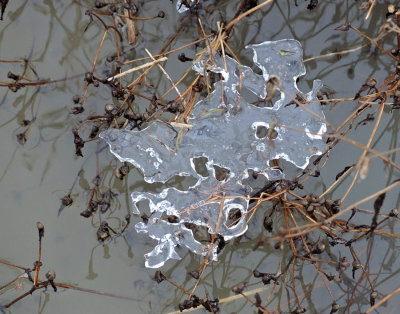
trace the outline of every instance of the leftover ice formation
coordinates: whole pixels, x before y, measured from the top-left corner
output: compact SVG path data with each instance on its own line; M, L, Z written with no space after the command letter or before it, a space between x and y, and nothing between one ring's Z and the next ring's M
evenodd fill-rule
M145 129L138 131L111 129L104 131L99 135L110 145L110 151L121 161L129 162L142 171L146 182L165 182L175 176L191 176L197 179L197 183L186 191L181 191L174 188L166 188L160 193L132 192L133 212L139 214L137 203L147 199L152 214L147 223L142 222L135 225L137 232L146 233L159 242L150 253L145 254L146 267L154 268L161 267L169 258L180 259L175 247L184 246L196 254L206 255L210 253L211 259L217 260L216 247L211 247L196 240L188 227L192 224L207 227L211 234L216 231L219 213L222 207L222 216L217 232L227 240L242 235L247 229L246 218L249 202L244 198L251 193L251 188L241 183L246 178L250 169L266 176L270 180L277 180L283 178L283 174L278 170L269 168L269 160L283 158L303 170L308 164L311 156L321 154L326 148L321 135L326 132L323 113L318 102L306 104L307 110L295 105L285 106L299 94L307 100L314 100L322 84L320 80L315 80L311 91L304 95L297 89L296 78L305 75L305 69L302 59L302 48L297 40L280 40L247 46L254 51L253 62L262 70L262 75L255 74L250 67L239 65L233 58L207 55L194 65L193 69L202 75L206 71L221 73L222 79L214 84L213 91L209 97L201 100L195 105L189 122L193 127L185 131L182 137L177 138L180 130L165 122L155 120ZM267 97L266 84L272 75L278 77L282 88L276 92L281 97L270 107L259 107L246 101L240 93L245 90L256 98L263 100ZM207 157L208 178L203 176L195 171L195 158ZM235 225L229 226L227 222L228 213L234 209L239 209L242 217ZM229 170L229 176L221 181L216 178L214 165ZM178 222L172 223L160 218L173 214L178 217ZM274 128L276 137L269 136L270 132L257 132L257 128L262 127L266 130ZM223 203L221 195L238 197L224 198Z
M190 9L189 8L186 4L190 5L194 4L195 0L188 0L186 1L178 0L176 6L177 9L179 13L183 13Z

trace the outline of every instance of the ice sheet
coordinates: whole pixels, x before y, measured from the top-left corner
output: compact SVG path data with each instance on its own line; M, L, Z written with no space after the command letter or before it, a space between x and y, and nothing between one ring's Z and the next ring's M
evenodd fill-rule
M145 129L138 131L111 129L104 131L99 135L110 145L110 151L121 161L128 161L143 172L145 182L165 182L175 176L191 176L197 179L196 184L185 191L167 187L160 193L132 192L133 212L139 214L137 203L147 199L152 214L147 224L141 222L135 226L138 232L146 233L159 242L153 250L145 255L147 267L161 267L169 258L180 259L175 247L184 246L196 254L207 255L210 251L212 260L217 260L216 248L200 242L195 239L191 230L186 227L188 223L206 227L211 234L216 231L227 240L242 235L247 229L245 215L249 206L246 198L252 189L242 183L250 170L255 170L272 180L282 179L283 175L280 171L269 167L269 161L282 158L303 169L307 166L311 157L322 153L326 146L321 135L326 132L323 113L318 102L300 106L296 104L288 105L294 98L309 100L314 100L322 84L320 80L315 80L311 92L304 94L298 90L296 83L297 77L305 75L301 44L295 40L281 40L248 46L254 53L253 62L262 71L262 75L255 74L251 68L239 65L233 58L205 55L192 68L202 75L207 71L221 74L222 79L214 83L213 90L209 97L201 100L195 105L189 122L193 129L183 131L165 122L155 120ZM268 99L267 91L271 91L267 82L276 81L275 88L278 100L270 107L260 107L248 102L241 92L245 90L259 100ZM207 158L206 166L211 176L205 177L196 172L194 160L199 157ZM242 215L239 221L233 226L227 226L227 216L232 209L239 209ZM223 180L216 178L214 165L229 170L229 176ZM165 215L174 215L179 218L175 224L163 219ZM218 217L221 210L222 215L218 226Z

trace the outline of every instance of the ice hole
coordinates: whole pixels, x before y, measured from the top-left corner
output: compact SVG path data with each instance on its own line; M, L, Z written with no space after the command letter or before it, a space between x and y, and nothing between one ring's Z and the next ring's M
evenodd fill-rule
M206 164L208 161L209 160L205 157L197 157L192 159L193 165L196 172L203 177L207 177L209 176L209 172L207 168Z
M229 179L230 175L230 170L222 167L216 166L218 165L213 165L213 166L215 173L215 178L219 181L227 181Z
M256 134L258 138L262 139L266 137L268 133L268 128L262 125L258 125L260 126L257 126Z
M228 213L226 223L225 221L225 225L229 228L233 226L237 225L242 217L242 214L240 208L231 208Z

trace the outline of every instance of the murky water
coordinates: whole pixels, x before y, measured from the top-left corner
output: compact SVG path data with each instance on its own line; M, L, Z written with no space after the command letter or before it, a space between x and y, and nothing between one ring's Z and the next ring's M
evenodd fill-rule
M111 209L103 218L116 230L122 230L125 215L130 212L130 192L160 190L160 185L145 184L140 173L133 169L124 181L116 180L112 172L121 165L108 151L104 142L96 140L85 145L82 158L75 156L72 130L84 118L72 114L72 96L84 92L83 74L91 69L103 32L102 24L95 20L84 33L89 20L84 7L74 1L10 1L0 25L0 60L28 59L40 79L68 79L41 87L26 87L13 94L7 87L0 87L0 161L0 197L1 201L0 232L0 258L28 268L37 258L38 237L35 223L40 220L45 226L42 275L49 269L56 270L56 281L136 299L126 300L70 290L35 292L6 311L13 313L108 313L164 313L177 310L178 303L183 301L183 294L166 282L158 284L152 279L155 270L145 269L143 254L152 250L154 242L143 235L137 234L131 225L124 237L117 237L105 246L99 245L95 235L100 222L97 215L87 219L79 215L86 207L90 192L95 182L97 157L101 180L100 187L105 192L109 187L119 195L111 201ZM374 38L385 19L387 5L378 2L369 19L364 19L366 11L360 11L358 1L322 1L314 11L307 10L305 1L300 0L297 8L292 1L276 1L239 22L234 28L228 44L244 64L251 65L251 54L243 49L245 45L286 38L295 38L303 44L305 58L356 47L367 41L354 31L338 32L333 29L347 21ZM292 254L288 247L282 251L268 247L252 252L259 236L266 233L262 228L263 213L259 211L245 237L226 246L216 263L210 265L196 294L222 300L233 295L232 286L242 281L248 282L246 291L260 289L263 300L267 299L273 285L264 285L252 275L253 269L273 273L284 267ZM393 60L374 48L367 47L348 54L306 61L307 80L301 80L298 87L305 91L311 89L313 79L321 79L337 98L352 97L367 77L374 76L380 84L396 69ZM139 2L140 16L153 16L163 9L167 18L136 23L141 36L137 46L124 45L125 56L130 59L146 57L145 47L153 54L157 54L185 17L177 13L173 3L165 0ZM373 241L373 252L369 265L370 276L379 299L399 287L398 243L393 238L376 235ZM332 302L320 278L311 263L299 263L296 269L296 288L303 306L311 313L329 312ZM320 177L308 181L304 193L320 194L333 182L337 173L358 160L362 150L342 142L334 150ZM400 176L398 171L386 167L381 160L373 158L366 181L358 181L344 204L350 204L378 191ZM398 147L399 113L388 109L384 111L380 125L371 147L382 152ZM162 270L170 279L190 290L195 282L185 273L199 266L203 259L181 249L182 261L169 260ZM287 283L277 287L267 308L288 313L296 308L288 275ZM102 112L105 104L111 102L110 89L90 87L84 117ZM220 19L232 20L240 1L219 1L216 7L211 3L210 10L203 23L214 25ZM356 281L351 278L351 269L347 269L344 283L331 283L329 287L338 304L346 307ZM327 120L336 127L356 108L353 102L342 102L332 110L326 105ZM107 74L106 57L115 53L114 36L109 35L104 42L95 72L102 77ZM358 288L351 309L354 313L366 310L369 306L370 287L364 280ZM249 313L257 310L241 298L220 303L221 313ZM0 293L0 304L4 305L31 287L28 281L22 279ZM179 52L171 55L164 67L176 82L190 65L176 60ZM175 49L198 38L197 25L188 25L168 49ZM374 122L350 132L348 137L365 144L370 136ZM0 81L8 81L7 72L21 73L24 69L21 64L0 63ZM0 264L0 286L16 277L22 271ZM387 194L382 211L387 214L391 209L399 206L398 188ZM320 258L335 259L345 255L352 262L350 252L343 246L335 246ZM168 90L171 84L155 71L149 73L148 79L161 91ZM333 199L342 197L352 180L351 174L328 196ZM71 192L74 203L59 214L60 200L77 180ZM362 240L352 245L362 260L366 261L368 241ZM26 134L27 142L20 146L16 135L25 131L22 121L36 119ZM400 298L393 297L380 312L396 313ZM382 43L389 51L395 44L396 36L390 35ZM396 233L398 224L390 221L386 230ZM371 224L369 215L357 221L358 224ZM27 75L30 80L38 80L33 71L28 68ZM323 265L325 271L335 274L335 266ZM196 52L193 47L183 50L191 58ZM372 210L372 201L358 208ZM390 154L389 158L398 163L397 154ZM294 172L289 165L283 162L282 167ZM132 217L132 224L140 221L140 217ZM167 182L175 187L182 182ZM93 1L84 4L93 7Z

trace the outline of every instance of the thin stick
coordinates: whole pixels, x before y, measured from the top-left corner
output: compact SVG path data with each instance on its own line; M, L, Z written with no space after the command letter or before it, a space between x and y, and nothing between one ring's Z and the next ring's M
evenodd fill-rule
M167 57L163 57L154 61L150 62L144 64L130 69L114 76L108 78L108 79L106 80L111 81L120 77L122 77L128 74L139 70L145 68L152 66L160 62L162 62L168 60L168 58Z
M226 26L226 30L228 31L239 21L246 16L252 13L266 5L274 1L272 0L268 0L264 2L243 13L239 16L233 20Z
M374 8L376 1L377 0L372 0L372 4L371 2L369 9L365 18L366 21L369 17L371 13L373 8Z
M167 78L170 82L171 84L175 89L178 95L181 96L181 94L175 83L173 81L170 76L163 67L159 64L157 64L157 65ZM156 60L148 50L149 49L145 48L146 53L151 57L153 61L157 61Z

